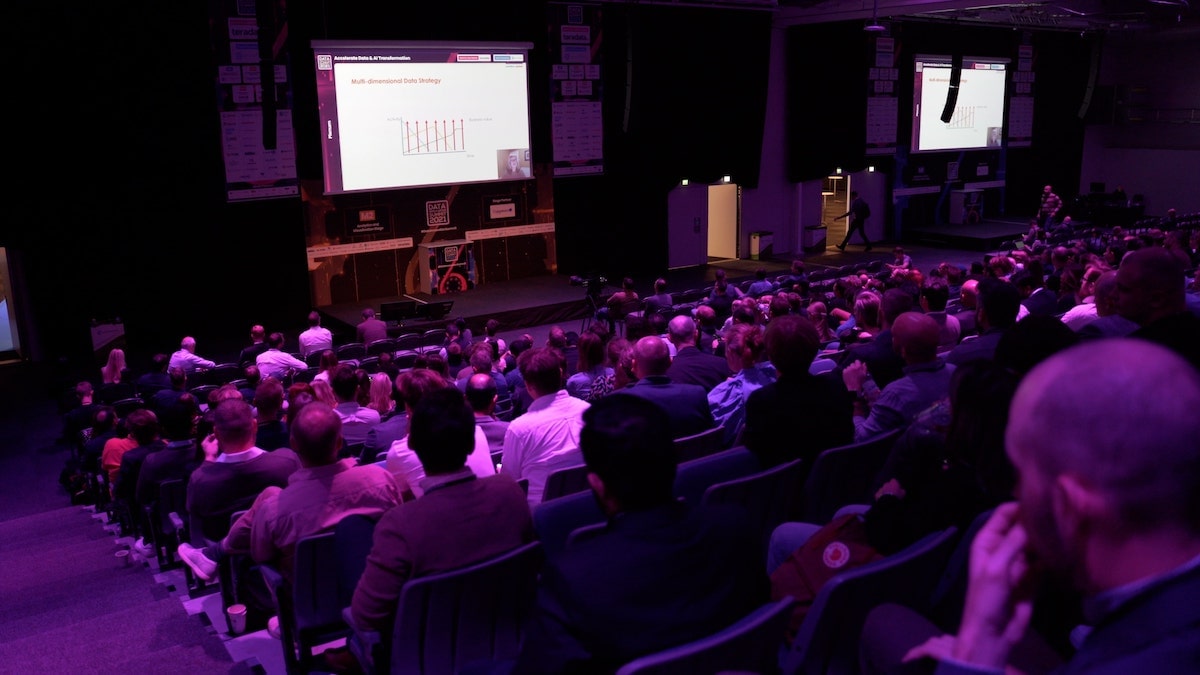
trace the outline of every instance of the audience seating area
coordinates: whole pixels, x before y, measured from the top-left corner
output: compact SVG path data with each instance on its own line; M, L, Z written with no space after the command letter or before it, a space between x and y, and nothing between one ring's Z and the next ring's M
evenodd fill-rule
M394 632L348 643L367 673L452 673L469 666L511 660L519 653L524 627L534 606L539 575L544 562L591 538L603 536L610 524L590 487L588 466L579 463L548 474L541 502L531 508L536 541L463 569L409 580L401 592ZM758 609L714 634L635 659L619 668L618 675L735 671L790 674L858 674L860 635L867 612L882 603L898 603L925 613L946 593L942 579L960 579L967 545L975 532L949 527L930 532L898 552L837 574L822 585L796 624L797 600L790 597L763 603ZM675 499L693 505L732 505L746 510L764 554L776 526L788 521L828 524L843 507L872 504L893 450L912 420L863 441L822 450L812 461L797 458L768 467L738 438L727 445L723 426L673 440L678 462L673 488ZM351 515L333 530L303 538L297 546L291 582L274 565L256 565L278 616L282 659L289 674L323 670L322 648L343 643L352 632L345 614L371 545L374 521ZM98 509L126 536L141 536L152 551L155 568L183 572L188 595L198 600L219 592L222 610L238 603L247 561L233 556L221 560L217 580L205 583L175 555L181 542L206 543L188 527L186 480L161 481L157 501L134 514L121 499L112 499L107 473L96 465L87 471ZM403 373L447 345L448 330L437 328L392 338L336 345L337 358L373 374L381 368L381 358ZM879 259L810 272L805 302L826 301L831 307L847 277L863 276L865 285L893 288L912 279L886 271ZM187 390L206 403L209 394L246 376L245 369L229 361L189 377ZM1200 231L1200 214L1188 214L1166 224L1160 219L1145 219L1124 230L1123 237L1152 237L1163 228ZM1101 245L1100 235L1092 225L1054 233L1045 244L1075 246L1081 256ZM840 381L848 338L822 341L824 363L809 372ZM110 389L111 404L121 418L154 405L152 391ZM673 315L689 314L708 297L709 287L672 292ZM319 357L307 357L308 368L289 373L284 384L311 382L318 373ZM386 461L367 456L362 442L345 444L342 456L386 467ZM636 339L624 315L616 318L617 334ZM1023 240L989 256L1028 248ZM504 454L493 449L492 462L499 465ZM753 279L735 282L744 292Z

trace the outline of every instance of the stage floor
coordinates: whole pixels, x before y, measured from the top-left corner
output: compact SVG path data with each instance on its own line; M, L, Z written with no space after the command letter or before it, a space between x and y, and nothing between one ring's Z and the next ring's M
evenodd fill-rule
M379 313L382 303L416 299L420 302L453 300L454 304L446 316L438 321L407 321L389 330L394 335L444 326L448 320L465 319L473 332L480 333L488 319L498 319L503 333L560 324L567 330L578 330L582 319L592 311L584 287L571 285L568 275L547 275L480 286L460 293L435 296L416 294L322 307L323 324L334 332L336 344L354 341L356 324L360 322L362 309L369 305ZM712 285L720 268L733 283L752 278L756 269L761 266L774 276L790 269L791 255L759 260L713 258L705 265L667 270L662 274L671 293ZM917 269L930 270L943 261L966 267L972 262L983 259L979 241L971 241L971 246L908 244L903 244ZM830 245L825 251L802 256L809 273L877 259L891 261L891 243L878 242L872 252L865 252L861 246L851 245L843 253ZM642 297L652 292L653 278L634 277L635 288ZM601 296L606 296L619 288L620 278L609 278ZM987 235L993 231L985 222L984 227L969 233Z
M1005 242L1027 233L1029 227L1028 220L1006 219L988 219L972 224L948 224L913 227L906 232L904 239L909 242L935 246L944 246L981 251L992 251L998 249Z
M353 337L364 307L371 306L378 313L382 304L404 300L415 300L419 303L450 300L454 303L444 318L437 320L411 320L388 326L392 336L444 326L447 321L464 318L473 332L480 333L487 320L494 318L501 322L501 331L510 331L520 327L560 323L572 326L593 311L584 286L571 285L569 276L547 275L491 284L482 284L473 289L453 294L433 295L418 293L390 298L378 298L366 302L326 306L319 309L323 316L323 324L337 335ZM713 259L706 265L669 270L663 273L669 293L707 286L714 282L718 269L724 269L728 280L736 282L753 277L756 269L761 266L774 276L790 269L790 261L723 259ZM654 279L635 279L635 287L641 296L651 293ZM608 278L601 292L602 297L620 289L621 278Z

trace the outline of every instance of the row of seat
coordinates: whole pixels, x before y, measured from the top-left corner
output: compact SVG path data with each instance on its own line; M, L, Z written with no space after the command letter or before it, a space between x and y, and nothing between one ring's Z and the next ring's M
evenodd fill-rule
M393 635L368 635L364 644L351 643L368 672L416 673L455 672L466 664L515 658L523 626L533 604L542 560L603 531L605 518L591 494L585 490L547 499L532 510L537 541L487 561L443 574L410 580L401 593ZM816 597L782 663L777 659L785 645L785 629L795 603L791 598L766 604L747 617L710 637L634 660L617 671L625 675L711 671L723 669L766 673L853 672L859 634L868 611L881 602L900 602L923 612L959 538L952 529L926 537L905 551L835 577ZM814 522L844 505L868 500L872 481L899 431L865 442L825 451L807 472L800 459L764 470L746 448L732 448L680 463L675 490L680 499L708 504L737 503L752 513L761 529L764 550L770 533L780 522L801 516ZM348 635L350 631L344 612L370 546L373 521L350 516L331 532L302 539L297 548L292 586L268 565L262 570L278 602L288 673L310 672L316 665L314 647Z

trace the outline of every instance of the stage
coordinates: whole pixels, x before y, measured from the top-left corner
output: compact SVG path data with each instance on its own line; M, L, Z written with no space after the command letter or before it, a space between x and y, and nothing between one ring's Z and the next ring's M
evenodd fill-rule
M355 325L362 321L361 311L369 305L382 317L383 304L415 300L417 306L451 300L452 305L441 319L415 318L389 323L389 336L394 337L407 333L419 333L431 328L442 327L450 320L465 319L473 333L482 334L485 322L493 318L500 322L500 330L508 332L525 327L559 324L570 330L578 329L580 321L593 311L584 286L572 284L569 276L545 275L490 284L485 283L469 290L456 293L433 295L418 293L388 298L378 298L360 303L332 305L319 308L323 325L333 331L338 344L355 340ZM790 269L790 262L767 260L713 259L706 265L669 270L663 274L669 292L675 293L709 286L713 283L718 269L724 269L729 282L738 282L753 278L755 269L762 266L772 275L782 274ZM654 278L635 278L635 289L642 298L653 293ZM606 297L620 288L621 278L607 278L600 295Z
M1004 242L1012 240L1027 233L1029 228L1028 220L992 218L972 224L952 224L930 225L910 228L904 234L905 243L915 243L932 246L945 247L979 251L991 251L999 249Z

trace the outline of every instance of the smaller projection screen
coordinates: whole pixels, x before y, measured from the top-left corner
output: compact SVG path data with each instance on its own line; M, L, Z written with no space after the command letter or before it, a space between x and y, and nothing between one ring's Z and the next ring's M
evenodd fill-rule
M1008 58L963 57L957 102L949 122L943 122L941 118L947 99L951 77L953 58L945 55L917 55L915 59L912 136L911 151L924 152L1000 148L1005 133L1004 118Z
M325 191L326 195L425 186L531 179L532 175L528 81L528 56L532 43L345 41L313 40Z

